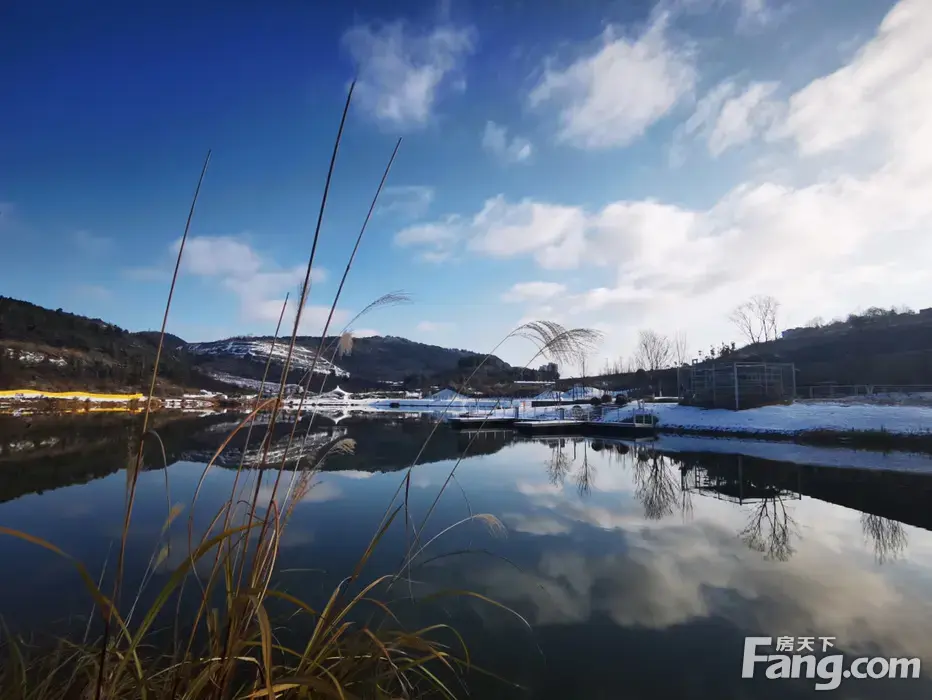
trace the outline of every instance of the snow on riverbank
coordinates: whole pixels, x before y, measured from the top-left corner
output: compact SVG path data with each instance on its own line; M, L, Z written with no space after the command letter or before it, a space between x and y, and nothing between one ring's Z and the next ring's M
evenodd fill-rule
M805 431L817 431L821 430L839 432L864 431L884 431L897 434L918 434L932 432L932 407L892 405L877 405L821 402L769 406L739 411L719 409L705 409L674 404L646 404L645 408L659 419L658 428L701 430L715 432L772 433L790 434ZM600 420L609 422L630 420L636 408L626 407L605 409Z

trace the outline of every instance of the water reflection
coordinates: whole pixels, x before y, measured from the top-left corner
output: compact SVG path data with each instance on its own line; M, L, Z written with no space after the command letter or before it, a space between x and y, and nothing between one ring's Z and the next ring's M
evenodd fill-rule
M411 477L410 502L415 518L426 513L455 460L468 445L472 455L458 467L457 482L440 500L427 537L474 512L488 512L501 517L510 531L507 539L491 539L480 525L454 530L428 549L411 588L416 597L444 588L470 589L515 608L533 629L479 601L445 605L440 615L467 638L476 662L531 689L527 695L473 678L469 687L476 697L609 698L776 698L816 696L809 683L741 681L740 654L745 635L836 636L845 654L921 656L926 671L932 669L932 512L932 478L922 473L817 466L779 460L781 446L754 447L755 454L672 450L659 443L572 439L515 440L511 433L461 434L440 426ZM422 417L397 415L374 421L351 415L311 431L317 437L345 435L357 441L356 454L338 456L297 501L281 554L283 585L325 595L351 568L373 533L392 493L435 425ZM0 493L10 501L0 506L0 524L20 524L93 564L103 560L120 517L123 474L86 475L85 468L106 454L89 430L81 439L94 457L80 457L77 447L67 452L81 468L67 472L68 459L54 457L59 444L0 454ZM0 560L34 572L33 578L0 577L1 615L39 607L57 615L74 608L54 598L64 579L52 561L0 539ZM185 456L167 470L173 502L186 502L203 471L205 456L220 445L229 416L195 424L159 425L171 461ZM165 518L164 473L154 464L142 477L136 534L130 544L143 566ZM834 696L895 699L929 696L928 678L919 682L843 685ZM373 576L396 566L407 540L400 520L371 564ZM234 472L220 467L208 475L201 512L207 517L228 491ZM170 532L182 557L187 534L183 526ZM112 440L107 469L120 455ZM57 436L50 428L35 443Z
M888 561L894 561L903 557L908 541L908 536L902 523L883 517L869 513L861 513L861 525L866 539L872 543L877 563L882 564Z
M661 520L678 512L685 522L694 516L693 494L732 502L747 513L746 523L737 533L740 540L750 549L763 555L765 559L780 562L788 561L795 553L794 542L802 536L793 512L793 503L802 500L804 491L823 496L828 483L850 478L851 470L835 467L817 468L803 465L772 463L762 459L730 454L665 454L653 445L578 438L543 438L536 441L550 448L545 468L549 483L561 489L570 476L580 497L589 496L597 482L597 466L589 459L590 451L603 455L607 463L622 468L630 466L634 497L640 502L646 520ZM869 482L853 493L835 494L835 499L855 501L858 507L874 507L887 511L891 496L918 483L926 493L932 486L925 475L889 472L865 474L858 470L857 480ZM873 551L878 565L904 558L908 537L902 522L866 510L859 515L863 535ZM904 505L904 517L915 519L918 503ZM929 527L925 518L920 518L923 527Z
M644 447L637 450L633 466L633 477L635 485L635 495L643 504L645 517L651 520L657 520L672 514L679 492L677 481L672 472L672 467L666 456Z

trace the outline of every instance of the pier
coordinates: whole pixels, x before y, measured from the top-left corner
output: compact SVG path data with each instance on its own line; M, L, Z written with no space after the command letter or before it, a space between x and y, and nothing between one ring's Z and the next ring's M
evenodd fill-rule
M474 430L482 426L483 429L492 429L513 428L518 419L514 417L493 417L471 416L462 416L458 417L451 417L446 420L454 429L470 429Z
M517 433L527 435L534 435L586 437L624 437L629 438L652 437L656 435L657 429L655 425L647 423L625 422L605 422L582 420L568 419L564 420L523 420L515 421L513 425Z

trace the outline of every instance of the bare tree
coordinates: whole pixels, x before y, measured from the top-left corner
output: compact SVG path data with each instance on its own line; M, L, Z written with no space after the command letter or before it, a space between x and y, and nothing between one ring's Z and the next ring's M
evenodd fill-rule
M623 374L629 371L623 358L620 357L613 361L606 360L602 370L602 376Z
M690 356L689 345L687 335L683 332L677 332L674 336L672 342L673 346L672 350L673 358L677 366L682 366L689 363Z
M623 357L618 357L617 359L611 362L606 361L606 367L608 367L610 371L609 373L615 375L627 373L631 371L627 363Z
M669 338L652 330L641 330L634 356L634 365L639 369L654 371L668 367L673 356L673 344Z
M806 328L820 328L825 325L823 318L819 316L816 316L808 321L805 325Z
M776 298L768 295L757 295L735 308L728 317L750 344L775 340L778 336L778 312L780 304Z

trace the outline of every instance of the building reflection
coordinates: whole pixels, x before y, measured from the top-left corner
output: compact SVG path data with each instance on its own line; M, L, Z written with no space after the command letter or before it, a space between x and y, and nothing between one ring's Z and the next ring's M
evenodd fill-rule
M694 498L710 498L729 503L747 512L745 524L736 534L747 547L772 562L786 562L792 557L801 533L793 514L795 502L807 497L858 510L866 545L872 550L878 565L901 559L908 544L907 524L932 531L932 518L918 494L932 495L932 477L921 473L805 465L725 453L666 453L648 442L630 442L599 439L550 437L533 439L551 448L545 466L549 482L558 488L571 483L583 498L598 490L598 469L610 467L629 470L634 493L647 520L661 520L678 514L684 521L693 518Z

